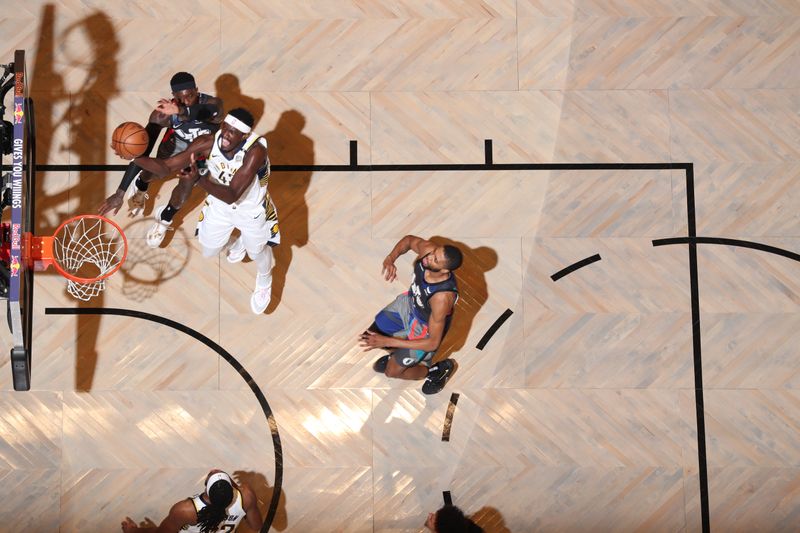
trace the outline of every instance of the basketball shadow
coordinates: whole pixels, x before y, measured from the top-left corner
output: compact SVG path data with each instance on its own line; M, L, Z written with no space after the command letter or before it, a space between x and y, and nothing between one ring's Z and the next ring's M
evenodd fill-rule
M59 36L55 35L56 14L54 5L46 3L43 7L31 86L37 113L37 163L49 163L56 150L73 154L78 165L105 164L105 148L109 133L106 127L108 116L108 102L118 94L117 79L117 55L120 48L111 19L100 10L67 26ZM69 186L54 194L48 194L50 176L44 175L36 179L34 187L36 210L33 232L38 235L51 234L60 221L74 214L93 213L105 196L103 173L82 170L76 175L71 175ZM97 358L97 343L100 321L98 316L78 315L76 319L76 359L75 386L77 390L89 390L92 386ZM54 58L56 49L66 57L74 87L67 87L62 74L56 70ZM104 294L100 293L89 302L77 301L78 308L104 307ZM61 117L54 117L58 102L69 102L66 111ZM62 127L67 127L66 140L56 148L56 139ZM55 180L56 187L62 184Z
M245 483L253 490L257 497L258 507L262 515L262 519L266 519L269 510L268 507L273 498L274 489L263 474L251 471L235 471L232 476L237 483ZM286 529L288 525L288 517L286 509L286 496L284 491L281 491L279 501L271 527L278 531L282 531ZM237 529L240 532L254 532L247 524L246 521L242 521Z
M461 242L439 236L434 236L430 240L438 245L452 245L458 247L463 253L463 263L455 272L459 290L459 299L456 305L450 327L436 355L435 360L442 360L463 349L475 318L488 299L488 291L485 277L485 273L496 267L498 262L498 255L494 249L487 247L473 248Z
M309 239L308 220L309 214L305 196L311 181L312 171L277 171L270 177L269 192L278 212L281 236L281 244L273 248L275 263L273 271L272 299L266 313L272 313L278 306L282 298L287 276L292 260L294 247L300 248L306 245ZM276 165L313 165L315 158L313 140L302 133L306 123L305 116L296 110L289 110L282 113L273 130L266 134L268 142L271 164Z

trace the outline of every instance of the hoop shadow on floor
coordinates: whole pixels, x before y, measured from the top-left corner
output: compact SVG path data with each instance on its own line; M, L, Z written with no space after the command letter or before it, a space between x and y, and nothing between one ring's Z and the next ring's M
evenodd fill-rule
M125 297L136 302L143 302L156 294L161 283L178 276L188 264L191 257L192 249L189 241L191 237L184 228L180 226L170 233L169 242L160 247L154 248L148 246L143 238L147 231L153 223L152 219L144 219L140 218L123 228L128 238L128 256L119 273L123 280L122 292Z

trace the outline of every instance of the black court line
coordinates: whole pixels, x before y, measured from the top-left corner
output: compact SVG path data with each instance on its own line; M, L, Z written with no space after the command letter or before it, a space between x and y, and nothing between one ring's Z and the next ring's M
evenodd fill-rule
M350 140L350 167L358 167L358 149L356 140Z
M709 499L704 410L704 398L702 374L699 286L697 250L697 242L689 242L690 279L694 370L697 436L698 450L698 462L700 490L702 529L704 533L710 533L710 522ZM696 217L693 166L686 170L686 189L688 234L691 239L696 238Z
M496 321L492 325L486 332L483 336L478 343L476 347L478 350L482 350L488 342L497 331L503 324L513 313L513 311L507 308Z
M727 238L707 237L678 237L676 238L668 238L653 240L652 243L654 247L667 245L696 243L699 244L713 244L747 248L765 252L777 255L800 262L800 254L791 251L757 242L740 240Z
M493 165L493 141L490 139L485 139L484 144L484 157L486 165Z
M449 442L452 424L455 408L457 404L459 397L459 393L452 393L448 406L444 423L442 435L442 442Z
M260 531L264 533L268 532L277 512L282 486L283 471L282 448L277 426L273 413L261 390L252 377L236 359L219 345L207 337L193 329L172 320L152 314L134 310L115 308L45 308L45 315L110 315L131 317L146 320L170 327L186 334L210 348L229 363L245 381L256 397L267 420L272 438L275 458L275 477L272 496L265 521Z
M595 255L588 257L573 264L568 266L552 275L551 274L551 278L554 282L579 269L583 267L593 263L601 260L601 256L599 254L595 254Z
M443 491L443 497L444 505L453 505L452 503L452 499L451 492L449 491Z
M330 172L379 172L402 171L488 171L549 170L686 170L692 163L481 163L475 164L397 164L355 165L349 164L327 165L271 165L271 172L294 172L307 171ZM43 172L124 171L128 165L93 164L75 165L65 165L57 164L47 165L36 165L36 170ZM1 170L10 170L10 165L3 165Z
M708 486L706 454L699 311L698 267L696 246L698 242L722 244L721 239L696 238L693 163L518 163L494 164L491 152L491 140L486 140L484 146L484 164L403 164L357 165L357 145L350 144L350 165L273 165L271 171L276 172L335 172L454 171L597 170L685 170L687 184L687 201L689 225L689 238L678 238L680 242L689 244L689 254L692 307L696 408L698 439L698 453L702 522L703 533L710 532ZM275 490L263 532L267 531L276 511L282 482L282 462L277 429L270 411L265 410L273 433L273 440L277 440L276 453L276 475ZM36 170L45 172L124 171L128 165L95 164L91 165L36 165ZM109 311L122 311L132 316L143 318L148 314L123 310L101 309L63 309L61 314L72 314L94 312L98 314L114 314ZM512 313L509 308L495 323L479 342L478 348L482 349L494 333ZM726 244L749 247L775 253L776 248L758 244L728 239ZM151 315L153 321L170 325L193 336L200 334L171 321ZM245 371L243 376L254 391L259 390ZM235 359L218 347L222 356L228 355L228 362L234 365ZM653 246L679 243L663 239ZM1 170L10 170L10 166L2 164ZM781 251L780 255L787 256L793 252Z

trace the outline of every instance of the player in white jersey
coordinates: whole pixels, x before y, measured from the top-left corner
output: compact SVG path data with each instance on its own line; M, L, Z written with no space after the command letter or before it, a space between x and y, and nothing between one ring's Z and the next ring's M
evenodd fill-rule
M252 115L244 109L238 108L230 111L225 117L220 129L216 134L201 135L183 152L165 160L142 157L133 160L136 164L160 177L180 169L209 193L198 226L198 237L205 257L214 257L227 245L234 228L242 234L227 251L228 262L240 262L246 254L255 262L258 271L255 289L250 300L252 312L262 314L270 302L271 293L273 254L271 248L280 242L277 213L267 191L267 180L269 176L269 164L266 140L251 132L254 121ZM199 170L195 162L202 158L206 159L206 169Z
M205 481L205 491L190 498L184 499L172 506L168 515L157 528L138 527L134 521L127 516L121 525L124 533L132 533L140 531L147 531L151 533L202 533L233 532L244 518L250 528L257 531L262 527L263 522L255 494L246 484L236 484L227 473L216 469L210 471Z

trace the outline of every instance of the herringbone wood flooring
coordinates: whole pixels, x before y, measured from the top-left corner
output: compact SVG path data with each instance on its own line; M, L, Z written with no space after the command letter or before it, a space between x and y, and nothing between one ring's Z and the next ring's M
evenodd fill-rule
M265 315L251 315L248 304L256 267L202 257L193 233L203 195L196 191L160 250L147 249L143 239L151 220L117 215L130 240L129 262L90 307L127 308L175 320L219 344L243 365L269 401L284 453L278 470L269 425L247 382L213 350L165 325L119 316L54 316L45 309L76 306L53 274L37 275L34 319L33 391L13 393L7 358L0 361L0 531L115 531L124 517L159 522L174 501L197 492L209 468L224 468L253 485L266 512L280 471L283 477L273 528L279 531L420 531L427 513L441 506L443 490L487 531L700 531L701 522L688 247L653 247L652 240L688 234L685 172L678 170L451 170L445 171L275 171L269 185L282 221L272 304ZM254 112L274 165L344 165L350 161L349 141L357 140L359 164L483 164L485 139L491 139L496 163L694 163L697 235L755 241L800 253L800 4L792 0L627 0L610 3L591 0L218 1L3 3L0 62L25 47L37 114L39 164L120 164L107 146L112 128L124 120L144 121L176 70L191 71L202 90ZM716 531L790 531L800 523L800 400L798 396L800 263L763 252L717 245L698 245L700 323L711 528ZM407 233L453 241L465 250L456 316L440 355L455 358L459 369L442 394L424 397L417 382L390 380L370 369L377 352L363 353L355 340L377 310L409 285L411 257L398 260L399 280L389 285L380 277L381 261L397 240ZM120 173L78 169L38 173L37 230L45 234L70 214L91 212L118 185ZM596 253L603 259L553 283L551 274ZM154 184L146 214L165 202L174 183ZM477 342L507 308L514 312L481 351ZM448 443L441 436L452 393L459 393Z

